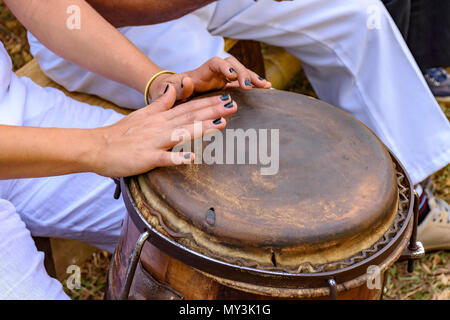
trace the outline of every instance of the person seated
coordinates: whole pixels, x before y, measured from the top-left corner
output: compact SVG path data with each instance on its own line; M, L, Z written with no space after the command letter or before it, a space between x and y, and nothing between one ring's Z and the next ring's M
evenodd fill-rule
M83 13L83 29L77 32L67 28L64 15L72 0L33 1L4 0L18 19L44 43L62 57L138 92L143 96L147 90L152 103L126 117L114 111L85 104L67 97L64 93L53 88L42 88L26 77L18 77L12 70L12 62L3 45L0 45L0 179L0 299L69 299L59 282L48 275L44 267L42 252L38 252L31 236L55 237L79 240L111 252L115 249L126 210L123 201L118 201L111 197L116 183L110 178L134 175L146 172L156 167L189 164L195 160L192 152L170 152L173 147L184 140L174 139L174 133L181 129L188 133L186 139L198 138L211 130L220 130L226 127L226 117L237 112L237 105L229 94L212 96L174 105L176 100L188 97L196 86L196 91L220 89L226 86L270 87L270 83L262 79L233 59L211 59L194 70L168 78L161 68L147 57L85 2L77 1ZM202 122L201 131L194 135L194 122Z
M445 201L435 198L429 185L418 185L450 162L450 125L427 85L419 68L393 20L380 0L309 0L276 2L272 0L202 0L178 0L162 2L154 0L125 1L89 0L90 4L145 54L164 68L183 73L186 69L194 69L214 57L232 59L224 50L224 37L255 40L284 48L302 61L305 72L319 98L346 111L367 125L402 162L421 197L421 221L428 217L428 223L419 227L419 238L427 249L450 249L450 229L448 205ZM131 88L110 80L60 57L40 43L31 33L29 39L31 50L44 72L52 79L71 91L79 91L97 95L120 106L136 109L144 106L142 94ZM180 79L173 75L164 80Z

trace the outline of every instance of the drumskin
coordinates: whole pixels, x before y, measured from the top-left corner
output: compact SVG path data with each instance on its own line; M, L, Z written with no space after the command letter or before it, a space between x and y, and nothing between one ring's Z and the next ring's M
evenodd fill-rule
M250 247L226 246L224 242L197 228L180 218L176 212L171 208L149 188L143 176L138 176L137 181L131 180L130 188L138 208L147 221L161 233L173 238L161 224L155 212L152 213L144 203L145 200L150 207L164 217L164 223L172 230L185 236L174 239L179 243L203 254L241 265L266 269L286 269L298 271L299 266L306 263L314 264L322 264L345 259L369 247L382 237L389 228L397 215L392 214L389 220L383 225L374 227L371 237L363 239L356 237L339 246L332 246L325 248L321 248L315 252L304 253L304 245L300 244L296 247L275 248L271 247ZM398 207L398 195L395 199L394 209ZM273 253L276 257L277 265L273 265Z
M337 108L315 99L301 95L282 91L254 89L248 92L237 90L221 92L230 94L239 106L239 112L227 119L227 129L280 128L280 170L276 176L259 176L257 166L243 165L193 165L169 168L159 168L137 178L130 179L133 197L142 213L153 226L181 244L198 252L235 264L263 269L301 272L310 265L327 264L344 259L372 246L391 226L397 212L399 197L395 171L391 157L380 141L370 130L357 120ZM207 222L208 208L215 208L214 226Z

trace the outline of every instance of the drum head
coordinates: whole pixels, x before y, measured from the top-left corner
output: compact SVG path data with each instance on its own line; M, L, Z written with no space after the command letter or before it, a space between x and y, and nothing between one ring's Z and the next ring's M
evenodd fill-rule
M225 261L241 265L272 269L295 270L303 263L322 264L347 258L373 245L388 230L396 215L398 200L398 192L395 171L389 154L377 137L359 121L337 108L315 99L298 94L274 90L254 89L250 91L234 90L228 91L238 104L238 112L227 119L227 129L254 129L258 136L266 134L269 150L262 150L262 140L258 140L257 152L269 156L277 150L271 139L279 131L279 156L278 170L275 174L263 175L261 168L276 168L278 159L263 163L258 153L258 164L248 164L254 150L246 144L245 152L245 164L226 164L227 154L231 150L237 163L237 139L234 150L225 148L230 136L227 131L223 131L223 164L199 164L155 169L132 180L131 190L139 208L148 221L162 232L191 249ZM203 152L211 142L203 142Z

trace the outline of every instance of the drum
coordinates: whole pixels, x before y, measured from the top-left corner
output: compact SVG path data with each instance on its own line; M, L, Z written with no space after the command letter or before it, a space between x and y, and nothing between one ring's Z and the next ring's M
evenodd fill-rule
M252 89L251 91L233 90L227 91L238 104L239 111L227 120L227 129L193 143L192 150L202 162L185 166L158 168L143 175L121 179L120 184L128 214L124 222L121 237L109 270L107 299L380 299L386 271L399 257L411 260L423 256L423 248L416 240L417 212L414 208L413 187L402 165L372 132L359 121L339 109L314 98L277 90ZM214 151L205 158L214 143Z

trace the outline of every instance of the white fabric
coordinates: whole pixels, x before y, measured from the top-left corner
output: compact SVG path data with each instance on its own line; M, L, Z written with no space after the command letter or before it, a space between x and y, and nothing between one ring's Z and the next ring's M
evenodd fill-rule
M115 185L111 179L88 173L45 178L31 179L0 180L0 299L68 299L60 283L47 275L43 263L43 253L37 251L31 235L74 239L87 242L95 246L113 252L118 239L125 210L123 201L112 199ZM0 125L45 127L78 128L92 128L112 124L123 116L113 111L87 105L68 98L60 91L50 88L41 88L26 77L18 78L11 70L11 61L3 46L0 46Z
M224 58L230 55L224 52L224 41L222 37L212 36L207 30L207 22L201 19L211 14L213 7L208 6L196 12L199 16L191 14L176 20L152 26L132 27L124 27L119 29L122 33L157 64L171 70L178 72L195 69L211 57L218 56ZM43 71L52 79L70 91L76 91L90 93L111 101L120 106L136 109L144 106L144 99L139 92L126 86L87 71L55 55L41 44L32 34L28 32L28 37L33 55L39 62ZM113 52L114 48L105 48Z
M224 56L222 39L217 36L245 39L252 39L283 47L302 60L305 71L320 99L342 108L366 124L400 158L415 184L450 162L450 125L434 99L399 32L381 2L377 0L309 0L278 2L271 0L220 0L208 8L174 21L152 26L122 28L122 32L154 61L164 68L182 71L194 68L213 56ZM43 69L50 77L70 90L94 93L125 107L136 108L143 106L143 97L133 90L109 81L105 82L97 76L54 55L30 35L31 50ZM374 22L379 24L379 28L369 28L375 10L377 14Z

